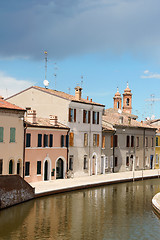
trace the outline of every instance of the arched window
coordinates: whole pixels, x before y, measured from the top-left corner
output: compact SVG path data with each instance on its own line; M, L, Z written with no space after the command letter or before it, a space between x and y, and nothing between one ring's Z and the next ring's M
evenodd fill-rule
M119 100L117 103L117 107L119 110Z

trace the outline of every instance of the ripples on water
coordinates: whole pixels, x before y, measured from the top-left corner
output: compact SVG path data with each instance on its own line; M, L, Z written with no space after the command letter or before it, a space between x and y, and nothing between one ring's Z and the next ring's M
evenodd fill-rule
M7 240L17 239L24 240L40 239L73 240L125 240L160 240L160 220L153 212L151 204L152 197L158 192L160 191L160 179L155 179L131 183L116 184L114 185L79 191L41 198L0 211L0 239Z

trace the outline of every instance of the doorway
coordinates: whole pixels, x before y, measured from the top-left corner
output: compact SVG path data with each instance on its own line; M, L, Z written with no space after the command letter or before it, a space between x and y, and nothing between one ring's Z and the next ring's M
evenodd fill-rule
M48 167L48 161L46 160L44 164L44 181L45 181L49 180Z
M56 179L63 179L64 177L63 171L64 169L64 164L62 159L58 159L56 165Z

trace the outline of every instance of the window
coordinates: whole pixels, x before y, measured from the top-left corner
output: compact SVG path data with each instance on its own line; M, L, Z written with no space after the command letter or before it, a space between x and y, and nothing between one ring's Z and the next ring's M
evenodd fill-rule
M10 160L9 163L9 174L13 174L13 160Z
M83 111L83 123L90 123L90 111L84 110Z
M156 137L156 146L158 146L158 137Z
M98 148L99 144L99 134L93 134L93 146L97 146Z
M0 174L2 174L3 170L3 159L0 159Z
M30 172L30 162L25 162L25 176L29 176Z
M114 146L117 147L118 147L118 136L116 135L114 135Z
M110 156L110 168L113 168L113 156Z
M74 146L74 134L75 133L71 132L69 138L69 146Z
M136 140L136 147L139 147L139 137L137 137Z
M66 135L66 146L68 149L69 143L69 135Z
M0 127L0 142L3 142L3 136L4 128L2 127Z
M156 156L156 164L158 164L158 159L159 161L158 155L157 153Z
M145 166L148 167L149 165L148 157L145 157Z
M106 156L105 159L105 169L109 168L108 167L108 156Z
M49 137L49 147L53 147L53 134L50 134Z
M71 122L76 122L76 109L69 108L69 117L68 121Z
M93 111L92 119L92 123L95 124L99 124L99 112L95 112Z
M87 156L84 156L84 169L88 169L88 165Z
M128 168L129 164L129 156L127 156L126 159L126 165Z
M30 144L31 140L30 142L31 138L31 134L29 133L27 133L26 136L26 147L30 147Z
M61 135L61 147L64 147L64 135Z
M10 128L10 142L15 142L15 135L16 129L14 128Z
M73 170L73 155L70 155L69 160L69 170Z
M42 147L42 134L38 134L38 147Z
M139 167L139 157L137 155L136 160L136 166Z
M37 175L41 174L41 161L37 161Z
M17 163L17 173L19 176L20 172L20 160L18 160Z
M154 138L152 136L151 141L151 147L154 147Z
M48 147L48 135L44 134L44 147Z
M102 136L102 148L105 149L105 136Z
M126 101L126 105L129 106L129 98L127 98Z
M127 136L126 139L126 147L129 147L130 145L130 136Z
M148 137L145 137L145 147L148 147Z
M131 147L134 147L134 136L131 136Z
M118 165L118 157L115 157L115 167L119 166Z
M85 147L88 146L88 134L86 133L84 133L84 145Z

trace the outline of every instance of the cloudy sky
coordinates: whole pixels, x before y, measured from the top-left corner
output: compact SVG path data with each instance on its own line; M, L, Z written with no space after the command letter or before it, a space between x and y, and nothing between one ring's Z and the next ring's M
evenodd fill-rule
M45 72L44 51L48 51L47 79L50 83L49 87L74 94L74 87L78 84L82 84L83 88L83 97L89 96L94 101L105 104L107 108L113 107L113 96L118 85L121 94L122 94L128 82L133 94L133 113L138 114L141 119L154 114L156 117L160 117L160 93L159 89L160 75L160 33L159 28L160 16L159 12L160 6L160 1L156 0L45 0L2 0L0 3L0 69L0 95L8 96L29 86L34 85L43 86L43 81L45 77ZM150 98L154 98L154 102L145 100Z

